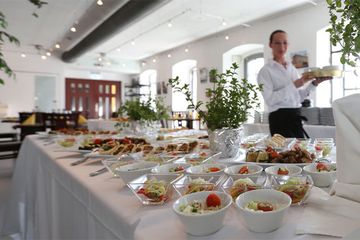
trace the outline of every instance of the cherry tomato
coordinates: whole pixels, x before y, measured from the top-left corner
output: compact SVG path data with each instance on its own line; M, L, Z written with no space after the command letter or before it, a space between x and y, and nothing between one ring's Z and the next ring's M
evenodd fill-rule
M214 193L210 193L212 194L209 194L206 200L207 207L216 207L221 205L221 200L219 196Z
M273 211L274 209L273 210L273 205L271 203L265 202L259 202L257 205L258 210L261 210L265 212L269 211Z
M322 163L318 163L316 166L316 169L319 171L328 171L328 168L326 164Z

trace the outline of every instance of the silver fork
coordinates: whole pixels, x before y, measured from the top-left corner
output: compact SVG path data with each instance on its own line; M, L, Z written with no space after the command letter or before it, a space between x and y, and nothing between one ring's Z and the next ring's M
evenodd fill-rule
M81 159L73 162L72 161L71 166L75 166L84 162L88 160L90 157L85 157Z
M105 167L102 168L96 171L89 173L90 178L91 177L99 175L103 173L107 172L107 168Z

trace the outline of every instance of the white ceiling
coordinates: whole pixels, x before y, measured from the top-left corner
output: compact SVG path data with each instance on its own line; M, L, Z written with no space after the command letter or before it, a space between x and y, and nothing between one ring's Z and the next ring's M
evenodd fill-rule
M103 67L129 73L134 71L138 60L174 48L178 46L242 24L249 24L261 18L277 14L307 4L313 4L321 0L299 0L170 0L166 4L114 36L98 45L76 60L76 65L83 67L93 67L99 53L106 53L107 58L111 59L112 65L106 65ZM49 3L38 9L26 0L0 0L0 8L9 23L7 31L16 36L21 41L21 49L11 45L4 45L4 51L11 51L26 52L31 55L39 53L33 46L38 43L48 49L52 48L57 41L62 45L61 50L54 50L55 55L60 56L64 51L68 51L97 26L129 0L103 0L104 6L96 6L96 0L45 0ZM76 34L69 31L74 22L78 22ZM36 18L31 15L35 10L40 17ZM170 20L173 27L167 27ZM222 24L226 21L226 27ZM130 44L134 41L135 45Z

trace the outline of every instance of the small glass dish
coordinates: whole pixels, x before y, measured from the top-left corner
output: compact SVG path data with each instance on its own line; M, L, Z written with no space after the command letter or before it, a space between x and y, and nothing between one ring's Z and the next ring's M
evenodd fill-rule
M178 179L182 175L178 174L145 174L131 181L127 185L134 194L139 201L144 205L162 205L167 201L171 199L173 191L172 183Z
M60 136L62 137L57 137L56 143L61 147L67 149L74 149L74 150L78 149L78 138L75 136Z
M317 158L326 157L330 154L335 144L334 145L334 140L331 138L316 138L314 141L314 146Z
M186 173L190 175L213 175L218 175L223 173L226 166L225 164L213 163L215 164L209 163L205 163L207 164L195 165L197 166L192 166L186 169Z
M185 175L180 178L175 182L173 184L174 189L176 190L178 194L182 196L188 194L196 192L217 190L220 184L226 179L225 175Z
M221 154L222 153L216 153L214 154L209 151L202 151L194 153L193 153L186 155L182 158L176 161L177 162L182 162L189 163L194 166L210 162L216 162L216 160L218 160Z
M312 176L307 175L289 176L276 176L272 175L270 179L270 184L273 189L284 192L290 196L292 200L292 205L296 205L294 204L300 205L306 200L310 193L311 188L313 187L314 183L311 177Z
M266 177L259 175L258 175L251 178L239 178L237 179L230 176L221 186L222 190L227 193L231 196L234 202L237 197L241 194L248 191L265 188L264 187L265 181L266 181Z
M116 158L112 158L104 159L101 161L102 163L113 176L114 177L120 177L115 169L128 164L134 163L134 159L130 158L132 157L125 156L127 157Z

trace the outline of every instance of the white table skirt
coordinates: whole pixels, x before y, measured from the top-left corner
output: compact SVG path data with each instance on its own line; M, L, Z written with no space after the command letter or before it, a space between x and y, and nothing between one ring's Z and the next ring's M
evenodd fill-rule
M312 125L304 125L304 129L308 134L310 138L331 138L335 139L335 126ZM256 123L252 124L244 124L244 132L246 136L248 136L257 133L265 133L270 135L269 124L265 124Z
M23 239L158 239L204 239L186 234L182 225L171 208L176 197L169 202L162 206L142 206L135 197L119 178L114 178L108 173L93 177L89 177L89 173L100 168L101 164L98 159L93 159L77 166L70 166L70 162L80 158L72 153L54 152L55 145L46 146L35 136L28 136L23 143L16 165L11 191L6 208L5 224L2 229L2 234L20 233ZM236 208L232 205L226 215L223 228L217 232L205 238L208 239L314 239L315 235L294 235L299 216L303 213L305 206L291 207L286 217L284 226L273 232L265 234L254 233L247 230L237 215Z

